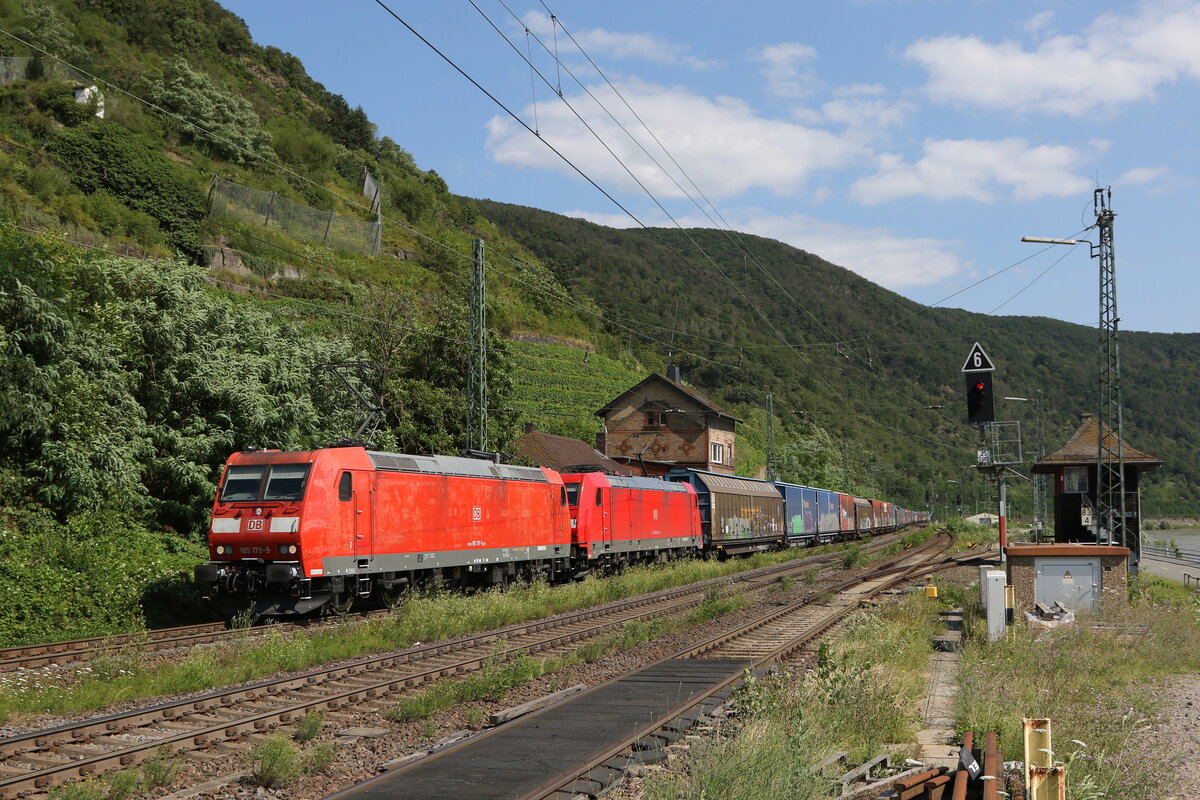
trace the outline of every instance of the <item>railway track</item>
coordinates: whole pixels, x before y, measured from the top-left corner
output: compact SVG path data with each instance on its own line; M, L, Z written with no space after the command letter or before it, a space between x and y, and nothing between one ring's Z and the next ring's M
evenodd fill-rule
M143 652L151 652L190 648L201 645L221 642L235 637L273 632L284 632L387 614L387 609L354 613L331 619L317 619L280 623L269 623L242 628L231 628L222 622L215 622L64 641L0 648L0 673L46 666L84 663L96 657L136 647ZM893 535L871 541L867 548L868 552L882 548L896 540ZM813 556L822 563L828 563L833 557ZM809 566L817 562L805 560Z
M842 554L834 552L694 584L572 613L381 656L360 659L352 663L189 698L0 739L0 798L11 798L44 791L61 782L139 763L163 746L176 750L202 749L300 719L307 712L339 709L357 704L392 704L391 695L433 680L481 668L487 661L531 653L553 654L573 649L579 642L616 630L629 622L678 612L700 603L714 586L724 592L763 592L780 580L837 562ZM870 549L881 549L891 543L886 538L873 542Z
M597 686L576 698L507 726L502 726L359 785L331 795L327 800L372 800L461 796L531 800L599 795L623 769L638 761L638 752L677 740L701 713L698 709L716 694L727 694L746 670L758 668L812 642L867 599L916 576L963 563L978 554L936 563L950 542L944 542L862 576L842 582L832 596L816 593L627 675ZM523 764L525 769L513 771L512 764Z

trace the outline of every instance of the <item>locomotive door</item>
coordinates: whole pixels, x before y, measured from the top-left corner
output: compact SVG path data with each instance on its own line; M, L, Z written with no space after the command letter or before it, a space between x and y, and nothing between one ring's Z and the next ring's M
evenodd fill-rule
M596 487L596 502L601 522L601 537L603 552L611 551L612 545L612 528L613 524L612 513L612 492L602 487Z
M374 472L346 470L341 473L338 486L341 553L351 555L354 567L349 572L366 570L373 555L374 543Z

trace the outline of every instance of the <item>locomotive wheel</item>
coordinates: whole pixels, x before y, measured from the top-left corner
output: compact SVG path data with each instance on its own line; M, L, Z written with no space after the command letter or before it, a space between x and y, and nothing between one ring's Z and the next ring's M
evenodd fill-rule
M401 587L397 586L390 589L379 588L379 597L381 602L385 608L393 610L400 606L403 599L404 593Z
M329 615L338 617L346 615L353 606L355 598L354 594L348 592L344 593L334 593L330 601L326 606Z

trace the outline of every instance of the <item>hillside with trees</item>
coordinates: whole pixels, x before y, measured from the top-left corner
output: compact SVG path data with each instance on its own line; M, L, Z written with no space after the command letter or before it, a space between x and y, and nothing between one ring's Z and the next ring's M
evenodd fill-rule
M1045 393L1047 443L1061 443L1094 395L1095 331L1046 319L989 317L914 304L814 255L770 240L713 231L615 230L541 211L455 196L443 180L305 71L295 56L253 41L243 21L209 0L11 0L0 3L0 593L0 643L93 634L176 621L195 610L188 572L204 555L206 517L221 465L231 451L255 447L308 448L326 445L355 432L362 414L355 392L378 399L386 411L370 442L381 449L452 454L464 446L468 278L472 239L487 242L491 441L501 449L529 421L543 430L590 440L600 427L592 412L647 372L678 363L687 382L740 416L738 472L758 475L766 465L767 428L776 431L775 464L782 478L881 496L918 509L958 492L969 505L984 494L968 469L975 441L962 420L959 367L972 340L981 340L1000 364L1000 394ZM1197 420L1174 402L1199 390L1200 336L1128 333L1122 340L1129 440L1169 462L1146 486L1147 504L1167 513L1198 504ZM1011 412L1025 422L1029 447L1033 410L1024 404ZM284 211L325 226L283 224ZM374 232L378 234L337 239L334 229Z

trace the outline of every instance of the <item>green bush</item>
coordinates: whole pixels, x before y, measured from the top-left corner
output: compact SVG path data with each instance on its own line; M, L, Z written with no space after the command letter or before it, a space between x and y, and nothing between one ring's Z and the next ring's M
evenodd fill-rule
M279 734L273 734L255 746L251 752L251 774L256 783L267 789L271 789L283 786L293 781L302 774L302 764L296 749L287 738Z
M322 727L324 719L324 714L319 712L307 712L297 724L293 737L297 742L306 742L316 737L319 733Z
M17 643L84 637L140 629L144 620L143 604L145 588L159 579L185 573L206 555L203 546L188 543L171 533L154 533L118 514L104 511L70 517L64 525L44 515L26 511L0 517L0 612L0 642Z
M184 133L211 149L214 154L241 164L268 157L271 137L262 127L261 122L247 100L229 92L205 73L193 70L185 59L177 57L169 62L162 78L151 83L151 99L183 118Z
M36 100L38 107L49 113L62 124L71 127L84 123L95 113L96 107L95 103L81 103L76 101L72 84L55 82L45 87L38 93Z
M170 243L197 264L202 256L198 226L205 213L204 197L181 169L164 154L161 143L116 125L97 124L65 129L57 133L48 148L68 172L72 181L87 194L105 190L133 209L144 212L157 221L167 233Z

